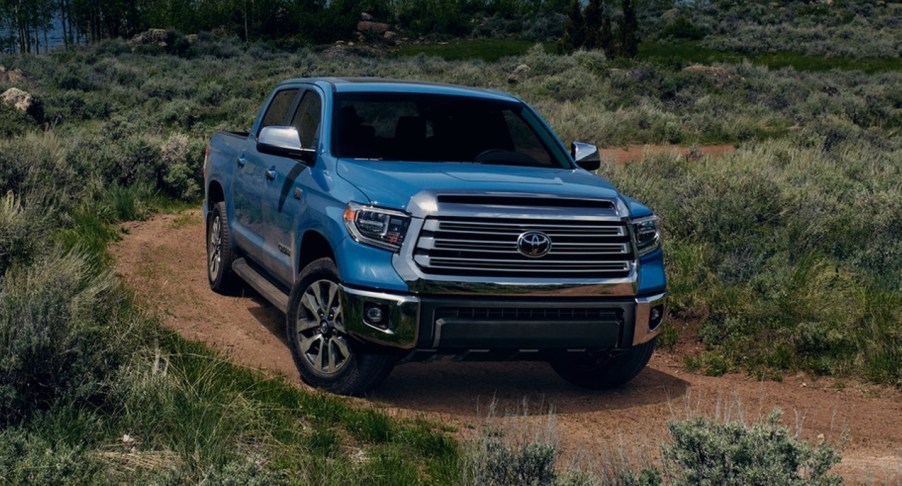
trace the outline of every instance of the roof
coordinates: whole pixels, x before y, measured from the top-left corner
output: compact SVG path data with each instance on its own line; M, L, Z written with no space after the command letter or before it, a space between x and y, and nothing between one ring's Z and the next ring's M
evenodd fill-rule
M303 82L316 84L324 89L339 92L374 92L397 93L416 93L474 97L510 101L519 101L516 97L500 90L493 90L446 84L407 80L398 80L366 77L358 78L343 78L325 77L323 78L300 78L283 81L280 85Z

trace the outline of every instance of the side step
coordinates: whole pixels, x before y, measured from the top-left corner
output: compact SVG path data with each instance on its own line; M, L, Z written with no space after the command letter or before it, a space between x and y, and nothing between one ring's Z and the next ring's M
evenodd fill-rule
M248 264L245 258L239 258L232 263L232 270L273 305L284 313L287 313L289 301L289 296L263 276L256 270Z

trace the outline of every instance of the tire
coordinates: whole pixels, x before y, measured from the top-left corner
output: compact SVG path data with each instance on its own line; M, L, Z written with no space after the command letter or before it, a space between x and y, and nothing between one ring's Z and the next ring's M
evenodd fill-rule
M231 266L236 254L230 244L230 234L225 203L221 201L215 204L209 214L206 233L207 265L208 278L211 289L219 293L227 294L235 289L238 285L238 277L232 273Z
M616 355L594 355L586 354L576 357L567 358L551 362L552 368L563 378L573 384L585 388L599 390L619 387L625 384L637 376L645 367L649 361L654 351L655 341L652 340Z
M345 331L338 290L339 280L337 268L331 258L322 258L310 263L302 272L291 292L286 321L287 335L292 356L303 381L316 388L343 395L361 395L374 388L386 378L396 362L395 356L370 352L362 343L355 342Z

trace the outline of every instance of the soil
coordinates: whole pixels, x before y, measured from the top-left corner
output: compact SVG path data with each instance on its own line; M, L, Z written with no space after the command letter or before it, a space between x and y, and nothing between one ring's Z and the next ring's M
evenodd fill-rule
M590 460L597 464L612 461L640 464L660 458L660 444L668 438L666 422L696 416L749 421L760 419L779 406L789 427L811 442L823 438L834 444L844 444L843 461L834 469L851 483L902 484L902 391L855 382L798 375L785 377L782 382L758 380L738 374L716 377L702 376L684 371L681 355L657 351L650 364L634 381L616 391L594 392L577 388L561 380L545 362L482 363L443 361L399 365L383 385L361 402L381 408L392 414L422 416L453 425L464 437L476 430L494 404L495 416L514 414L524 430L548 431L548 411L552 411L559 444L567 460ZM205 272L204 227L199 209L178 215L161 215L147 221L124 224L122 240L112 247L117 271L150 311L162 316L163 323L189 339L201 341L220 351L236 363L284 377L303 389L284 338L284 316L249 288L232 297L211 292Z

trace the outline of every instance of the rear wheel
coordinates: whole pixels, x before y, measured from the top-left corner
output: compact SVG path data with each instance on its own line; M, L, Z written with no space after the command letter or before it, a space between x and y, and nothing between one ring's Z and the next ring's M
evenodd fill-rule
M234 257L233 251L230 243L230 236L226 212L225 203L221 201L215 204L210 212L208 217L206 245L207 249L207 262L208 278L211 289L220 293L225 293L231 290L236 286L237 278L231 271L231 267Z
M366 349L362 343L355 342L346 332L339 294L339 281L337 268L330 258L322 258L311 263L304 269L291 292L286 324L289 343L293 358L303 380L312 386L342 395L357 395L365 393L379 384L390 372L396 361L394 356L376 353Z
M564 358L550 362L553 369L564 379L578 386L591 389L605 389L618 387L630 381L644 369L653 354L655 341L651 341L634 347L619 354L585 354L573 357Z

